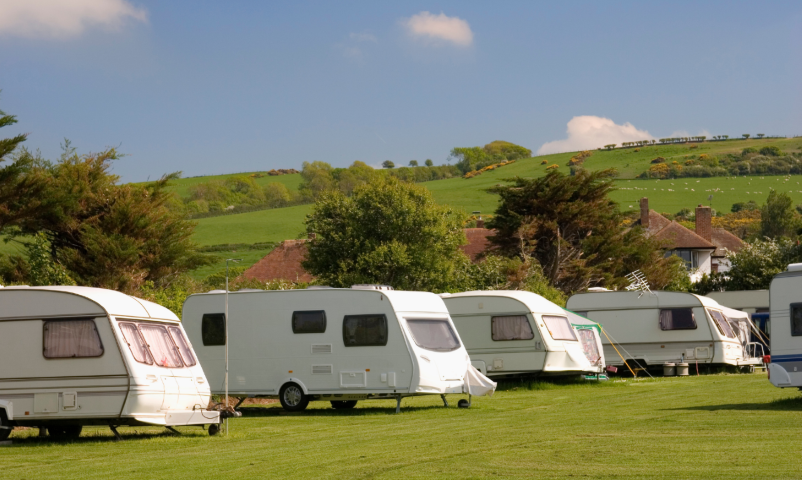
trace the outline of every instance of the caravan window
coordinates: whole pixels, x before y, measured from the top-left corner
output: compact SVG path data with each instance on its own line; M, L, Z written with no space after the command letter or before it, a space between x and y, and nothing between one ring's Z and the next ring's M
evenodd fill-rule
M292 329L294 334L307 333L324 333L326 329L326 318L325 311L320 310L318 311L295 311L292 315Z
M180 328L176 327L169 327L168 329L175 344L178 348L183 361L186 366L192 366L196 365L196 361L189 343Z
M182 361L179 353L165 327L160 325L150 325L140 324L139 328L147 344L152 357L157 364L164 367L173 368L177 368L182 366Z
M425 319L408 319L407 323L412 334L413 339L418 346L425 349L439 351L452 351L460 348L460 343L455 333L447 320Z
M225 314L221 313L214 313L212 314L204 314L202 318L202 323L201 328L202 332L202 341L204 346L221 346L226 344L226 335Z
M795 303L790 305L791 327L791 332L792 336L802 336L802 303Z
M577 341L577 338L572 327L568 321L567 317L557 316L551 316L543 315L543 319L553 339L558 340L562 340Z
M697 327L692 308L679 308L677 309L661 309L659 315L659 322L661 330L667 331L671 330L696 329Z
M492 340L497 341L522 340L530 340L534 338L534 334L526 315L517 315L515 316L499 316L491 317L491 334Z
M103 355L104 351L94 320L85 319L83 320L61 320L45 321L43 327L43 353L45 358L75 358L98 357Z
M153 362L151 358L146 345L135 323L120 323L119 325L125 339L136 361L140 363L151 365Z
M727 318L723 314L723 313L717 310L707 309L713 319L719 330L721 334L727 337L732 338L736 337Z
M386 346L388 338L388 330L387 319L384 314L379 314L375 315L348 315L344 317L343 324L343 339L345 347L366 346Z

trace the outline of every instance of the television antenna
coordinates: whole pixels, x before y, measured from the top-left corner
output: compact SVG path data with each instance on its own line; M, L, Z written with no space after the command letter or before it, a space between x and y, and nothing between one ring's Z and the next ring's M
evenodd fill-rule
M650 289L648 282L644 274L639 270L637 270L625 276L625 278L631 282L625 289L628 291L636 291L640 292L638 299L647 292L651 295L655 295Z

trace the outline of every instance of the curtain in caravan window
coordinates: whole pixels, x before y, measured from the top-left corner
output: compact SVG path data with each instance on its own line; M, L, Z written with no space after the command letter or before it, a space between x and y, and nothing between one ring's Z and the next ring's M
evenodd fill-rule
M415 342L419 346L426 349L438 351L452 351L460 348L460 343L447 320L427 319L408 319L407 322Z
M140 330L149 348L151 354L156 364L165 367L171 368L182 367L182 362L179 353L172 341L165 327L156 325L147 325L141 324Z
M583 351L586 357L592 365L598 365L601 358L596 340L595 334L593 330L585 328L577 328L577 332L580 338L581 343L583 347Z
M58 321L44 321L43 352L45 358L67 358L98 357L103 355L104 351L94 320L60 320Z
M153 362L148 352L147 347L138 330L136 324L132 323L120 323L119 325L125 339L136 361L145 364L151 365Z
M499 316L491 317L491 332L492 340L497 341L520 340L529 340L534 338L534 334L526 316L522 315L516 316Z
M169 327L169 330L174 341L186 366L192 366L196 365L196 361L189 343L180 328L176 327Z
M659 315L659 322L661 330L671 330L692 329L696 329L697 326L693 312L691 308L679 308L677 309L661 309Z
M562 340L577 341L577 338L574 333L574 330L568 321L567 317L555 316L549 316L543 315L543 319L553 339L558 340Z
M721 312L716 310L708 309L708 311L716 324L720 332L724 335L729 338L735 338L736 336L731 327L726 317Z

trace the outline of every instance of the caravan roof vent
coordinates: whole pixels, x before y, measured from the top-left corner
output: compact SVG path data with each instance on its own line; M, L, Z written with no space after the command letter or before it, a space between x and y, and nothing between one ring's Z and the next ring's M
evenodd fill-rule
M787 271L791 272L796 271L802 271L802 263L796 263L792 264L789 264L787 270Z
M312 285L310 286L309 286L305 289L331 289L334 288L330 286L318 285Z
M592 287L587 289L588 292L609 292L610 290L606 288L602 287Z
M392 286L385 285L369 284L359 284L355 285L352 285L351 289L368 290L395 290Z
M214 289L216 290L211 290L208 292L206 293L216 293L214 294L220 293L224 293L227 291L219 289Z

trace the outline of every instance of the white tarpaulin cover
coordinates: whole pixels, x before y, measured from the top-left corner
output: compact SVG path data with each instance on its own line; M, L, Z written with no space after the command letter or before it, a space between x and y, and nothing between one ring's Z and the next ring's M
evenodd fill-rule
M469 364L464 378L465 388L470 395L483 396L481 395L492 396L496 388L497 384L484 375L473 366Z

